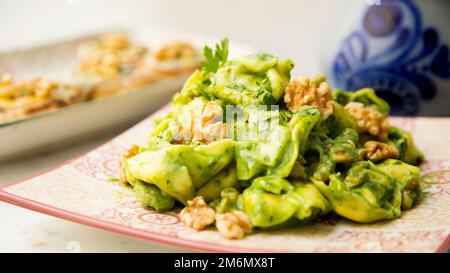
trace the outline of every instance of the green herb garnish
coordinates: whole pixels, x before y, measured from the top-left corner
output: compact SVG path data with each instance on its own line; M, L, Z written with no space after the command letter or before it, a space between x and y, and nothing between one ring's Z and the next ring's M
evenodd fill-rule
M203 51L206 61L202 63L202 66L205 71L215 73L219 68L221 66L226 63L228 56L229 39L225 38L223 39L222 39L220 44L216 44L215 51L210 47L209 46L205 46Z

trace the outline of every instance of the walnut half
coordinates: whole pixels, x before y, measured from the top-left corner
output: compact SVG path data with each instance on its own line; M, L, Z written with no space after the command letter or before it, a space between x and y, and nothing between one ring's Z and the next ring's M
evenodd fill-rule
M211 101L206 103L200 100L195 102L194 108L191 112L190 120L187 124L178 122L173 125L173 142L171 143L181 144L186 142L195 141L201 142L207 144L217 140L226 138L227 130L226 124L222 121L223 117L223 109L217 101Z
M305 105L309 105L318 109L322 114L324 119L327 119L333 112L333 103L331 90L331 86L326 82L325 77L319 76L312 80L305 76L301 75L289 83L285 90L284 100L289 110L295 112L303 106Z
M223 114L223 109L217 101L209 101L204 107L201 113L194 111L193 116L194 120L193 121L194 125L193 132L193 141L201 141L205 143L208 143L225 138L226 134L226 124L222 122ZM201 114L200 117L196 115Z
M359 129L363 133L367 133L373 136L375 136L382 140L386 140L388 136L389 130L389 125L386 117L379 112L375 109L358 102L351 102L344 106L345 108L352 117Z
M234 210L223 214L216 214L216 226L218 230L225 238L230 239L241 239L247 234L251 233L252 227L251 221L248 216L243 211Z
M121 161L120 164L120 176L119 181L123 184L128 184L126 177L124 162L126 159L134 156L138 154L139 152L139 147L136 145L132 145L129 149L125 150L125 151L122 155Z
M180 213L180 217L182 221L185 225L193 228L196 230L203 230L208 226L214 223L215 219L215 211L206 204L202 196L197 196L192 200L188 202L188 206L183 209Z
M373 141L369 141L364 144L364 158L368 160L375 161L380 161L391 158L396 160L399 156L399 152L393 147L387 144L381 142Z

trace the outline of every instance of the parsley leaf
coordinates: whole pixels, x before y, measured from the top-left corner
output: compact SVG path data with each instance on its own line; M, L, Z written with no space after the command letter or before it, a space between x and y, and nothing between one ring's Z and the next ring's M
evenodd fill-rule
M227 38L223 38L225 39L222 39L220 44L216 44L215 51L215 53L211 47L207 46L204 47L203 53L205 57L206 61L202 63L202 66L205 71L215 73L219 68L221 66L225 63L226 63L228 56L228 51L229 41Z

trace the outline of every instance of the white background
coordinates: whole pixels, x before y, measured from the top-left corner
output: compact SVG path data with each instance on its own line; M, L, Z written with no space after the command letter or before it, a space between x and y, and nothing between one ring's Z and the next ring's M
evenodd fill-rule
M224 36L285 58L292 58L296 64L295 73L315 74L321 71L318 65L319 52L323 47L320 42L333 30L333 26L342 19L335 16L340 9L348 10L352 5L352 0L278 0L274 1L260 0L229 0L225 1L207 0L54 0L0 0L0 50L6 50L64 37L68 37L88 31L111 26L122 26L144 28L150 26L155 26L191 32L198 32L220 37ZM357 0L363 2L367 0Z

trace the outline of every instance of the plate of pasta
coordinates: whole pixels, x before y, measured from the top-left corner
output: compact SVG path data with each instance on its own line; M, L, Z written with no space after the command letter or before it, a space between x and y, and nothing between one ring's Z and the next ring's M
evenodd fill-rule
M191 74L180 91L173 97L171 103L114 139L81 157L65 163L48 172L2 188L0 194L1 200L76 222L157 242L202 251L241 252L446 252L449 246L450 157L448 153L450 118L389 117L389 105L370 88L349 91L334 89L323 75L290 77L295 62L260 52L228 59L228 40L224 39L213 48L205 45L202 66Z

